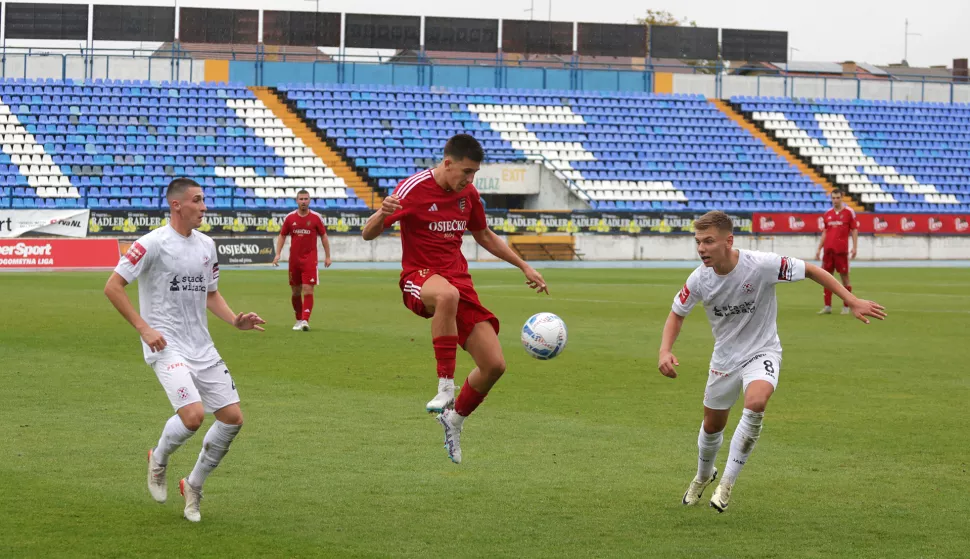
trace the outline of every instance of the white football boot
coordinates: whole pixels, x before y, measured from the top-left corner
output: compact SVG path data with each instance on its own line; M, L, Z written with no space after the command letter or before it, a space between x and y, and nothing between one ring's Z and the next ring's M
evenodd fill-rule
M303 320L301 322L301 330L305 332L309 331L310 330L310 326L308 322L309 321Z
M437 421L443 426L445 435L445 448L447 449L450 459L456 464L461 464L462 456L460 445L460 437L464 418L459 415L452 409L447 409L441 414L437 416Z
M827 314L831 314L832 311L831 306L825 305L827 306L823 306L823 308L816 314L822 315Z
M167 485L166 478L167 466L159 465L155 460L153 454L154 449L150 449L148 453L148 474L147 479L149 491L154 500L160 503L165 503L167 499Z
M692 480L687 490L684 495L682 502L683 505L692 506L700 502L704 492L709 485L716 480L719 471L715 468L711 476L705 480L701 480L696 477Z
M850 312L849 307L843 306L841 313L842 315L846 315L850 314Z
M442 413L446 409L453 408L455 401L455 385L453 379L439 378L438 387L438 392L435 397L426 404L426 411L429 413Z
M720 513L722 513L728 508L733 485L728 485L723 482L717 486L710 502L710 506L715 509Z
M292 329L294 331L298 331L302 330L302 326L303 322L302 320L297 320Z
M200 503L203 496L201 490L197 490L190 485L184 477L179 483L179 489L181 494L185 500L185 505L183 513L185 518L192 522L201 522Z

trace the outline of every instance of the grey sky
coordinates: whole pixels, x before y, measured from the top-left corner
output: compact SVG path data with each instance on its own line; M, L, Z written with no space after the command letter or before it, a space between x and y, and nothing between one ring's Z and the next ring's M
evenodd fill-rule
M877 64L895 63L903 59L904 19L909 17L912 31L922 35L910 37L909 60L911 65L951 65L953 58L970 58L970 0L816 0L812 2L777 0L741 0L734 2L719 0L696 0L692 1L658 0L639 2L628 0L552 0L552 16L554 20L618 23L632 23L649 8L670 11L676 15L695 20L699 26L709 27L784 30L789 31L789 45L796 48L793 59L805 61L837 61L852 60ZM479 3L451 2L435 0L319 0L320 11L520 19L528 19L529 0L491 0ZM315 0L175 0L182 6L288 9L293 10L314 10L318 4ZM168 2L155 0L95 0L95 3L172 5ZM535 0L535 19L548 19L549 0Z

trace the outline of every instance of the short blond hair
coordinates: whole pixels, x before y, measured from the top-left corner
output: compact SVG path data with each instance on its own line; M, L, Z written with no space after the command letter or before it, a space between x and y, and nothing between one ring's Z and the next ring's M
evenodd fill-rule
M715 210L707 213L694 221L694 230L701 231L714 228L721 232L733 234L733 224L731 219L724 211Z

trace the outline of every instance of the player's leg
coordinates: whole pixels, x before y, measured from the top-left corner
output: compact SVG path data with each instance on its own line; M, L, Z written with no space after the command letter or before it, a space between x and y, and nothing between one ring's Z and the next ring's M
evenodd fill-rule
M768 354L759 357L747 365L742 372L742 378L744 385L744 409L731 441L729 456L721 482L711 500L711 505L721 513L727 508L735 482L754 449L762 431L764 413L768 402L776 387L782 359L774 355Z
M823 254L822 269L832 274L835 270L835 254L828 250L825 250ZM818 314L831 314L831 305L833 293L827 289L823 289L824 297L824 305Z
M697 471L681 502L686 505L694 505L698 503L707 487L716 480L718 472L715 466L716 457L723 443L723 434L731 408L739 397L741 390L740 374L719 371L712 367L709 371L709 376L704 399L704 415L702 424L698 434L698 464Z
M302 319L304 323L304 331L309 330L308 324L314 305L314 284L302 284L303 312Z
M467 377L455 403L454 409L445 410L438 418L445 431L445 440L449 455L455 463L461 463L460 434L465 420L483 401L489 392L506 370L506 364L494 325L490 320L475 323L465 341L464 348L472 357L476 366Z
M186 518L197 523L201 518L199 506L201 500L203 484L211 472L217 467L228 452L231 444L241 429L243 422L243 416L239 403L239 397L232 377L224 363L220 362L215 366L206 368L198 372L196 379L205 408L213 412L216 420L207 431L203 441L202 449L195 465L189 476L180 482L180 491L185 498L186 503L184 513Z
M843 259L838 270L842 284L851 294L852 288L850 281L848 255L842 255ZM842 314L849 314L849 309L843 300Z
M292 264L289 269L289 282L291 289L291 304L295 314L296 322L292 330L301 330L302 324L301 325L303 310L301 271Z
M190 371L183 359L175 355L168 355L157 360L152 366L176 413L166 423L156 446L148 452L148 485L150 493L157 502L164 502L167 498L167 467L169 457L190 438L194 435L203 423L204 411L198 390L191 377Z
M432 315L431 324L433 348L437 365L438 393L426 406L426 411L439 413L453 404L455 391L454 377L458 339L458 334L456 320L460 295L458 289L442 276L436 274L430 276L419 286L412 285L411 289L417 289L425 311Z

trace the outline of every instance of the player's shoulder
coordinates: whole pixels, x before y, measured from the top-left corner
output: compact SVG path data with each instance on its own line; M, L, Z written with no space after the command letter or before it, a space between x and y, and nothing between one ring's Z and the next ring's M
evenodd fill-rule
M192 233L193 237L197 239L204 245L208 247L214 247L215 243L213 239L209 236L197 230L193 230Z
M290 212L284 217L284 222L287 221L291 221L297 218L298 216L298 210L294 210Z
M845 206L844 211L849 214L852 218L856 218L856 213L854 209L849 206Z
M133 241L145 247L163 242L165 239L169 238L174 231L168 224L153 230Z
M322 223L324 223L324 216L316 211L310 210L309 209L309 213L313 216L314 216Z
M403 180L394 191L394 195L401 201L410 195L413 197L420 194L425 187L434 179L431 168L417 173Z

